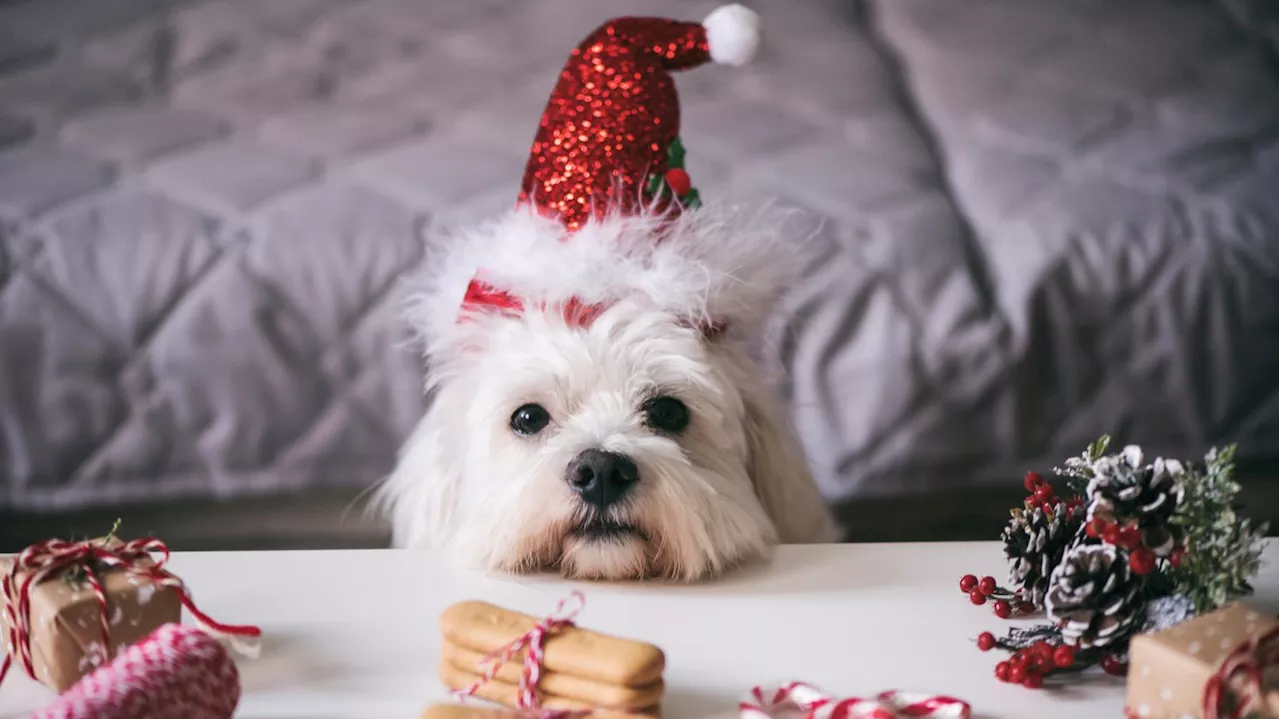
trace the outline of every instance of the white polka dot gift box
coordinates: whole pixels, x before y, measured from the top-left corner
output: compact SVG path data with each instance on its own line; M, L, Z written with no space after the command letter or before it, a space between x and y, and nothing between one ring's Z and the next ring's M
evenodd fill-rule
M1277 716L1277 618L1240 603L1235 603L1160 631L1137 636L1131 641L1127 687L1126 713L1129 718L1172 719L1262 719Z

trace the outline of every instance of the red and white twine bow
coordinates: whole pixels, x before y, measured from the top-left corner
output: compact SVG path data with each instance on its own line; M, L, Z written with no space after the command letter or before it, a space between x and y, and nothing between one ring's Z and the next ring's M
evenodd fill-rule
M1261 666L1275 665L1279 632L1274 628L1271 632L1246 640L1228 655L1218 670L1205 685L1202 701L1204 719L1240 719L1246 711L1259 705L1263 698ZM1239 695L1235 697L1234 708L1227 712L1222 711L1226 696L1232 692L1233 685L1239 687ZM1233 680L1244 679L1239 685L1234 685Z
M3 614L7 628L5 660L0 665L0 683L16 659L31 678L36 679L31 653L30 640L31 589L39 583L73 567L83 567L85 580L94 593L99 607L102 663L110 658L108 607L105 593L97 574L97 569L120 569L158 586L174 588L198 627L216 638L227 641L237 652L249 656L257 655L260 633L259 627L227 625L216 622L199 610L192 600L183 582L164 567L169 558L169 548L156 538L143 538L113 544L101 541L68 542L55 539L46 540L30 546L17 555L9 571L3 578ZM25 576L19 583L19 573Z
M912 693L893 690L882 692L872 699L854 697L838 699L830 696L808 684L794 682L771 689L756 686L739 702L739 715L741 719L772 719L785 709L802 711L802 719L902 719L907 717L933 719L971 719L971 706L962 700L947 696Z
M537 694L537 685L541 676L544 659L544 643L547 636L566 627L574 626L573 618L581 611L585 604L585 598L581 592L575 591L558 603L554 612L541 620L528 632L503 647L490 652L481 659L478 669L484 669L481 679L466 688L454 691L455 698L464 699L474 695L482 686L495 678L501 667L522 650L526 648L521 679L519 684L518 707L524 716L546 719L571 719L588 715L590 711L542 710Z

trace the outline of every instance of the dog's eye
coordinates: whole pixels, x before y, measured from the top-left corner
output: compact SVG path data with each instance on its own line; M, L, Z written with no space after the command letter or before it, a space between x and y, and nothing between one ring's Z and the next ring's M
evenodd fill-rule
M644 406L646 417L646 423L651 427L663 432L676 433L683 431L689 423L689 411L686 405L678 399L667 396L662 396L648 400Z
M550 421L550 416L546 409L540 405L531 403L519 407L512 415L510 419L510 426L516 434L527 436L535 435L545 428Z

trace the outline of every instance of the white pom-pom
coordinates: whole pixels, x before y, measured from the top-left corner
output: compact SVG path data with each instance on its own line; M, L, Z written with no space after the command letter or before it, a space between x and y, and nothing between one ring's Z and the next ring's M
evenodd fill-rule
M752 59L759 45L761 36L759 16L753 11L739 4L731 4L718 7L707 16L703 23L705 29L710 55L715 62L736 66L744 65Z

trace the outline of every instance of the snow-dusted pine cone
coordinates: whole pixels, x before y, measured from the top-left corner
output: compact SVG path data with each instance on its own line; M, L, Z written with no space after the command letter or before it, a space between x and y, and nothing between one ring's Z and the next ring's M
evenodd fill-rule
M1171 526L1169 520L1182 501L1183 490L1176 477L1184 470L1179 462L1160 458L1146 465L1140 447L1126 446L1120 454L1103 457L1093 464L1093 473L1086 490L1088 505L1087 522L1097 518L1109 523L1128 524L1135 521L1143 533L1143 543L1159 557L1168 556L1181 538L1176 527Z
M1131 574L1126 555L1118 553L1113 544L1078 545L1069 550L1060 565L1053 571L1045 598L1045 609L1048 616L1059 623L1064 640L1082 649L1105 646L1127 635L1141 615L1142 603L1139 598L1140 578Z
M1040 506L1029 510L1017 509L1002 532L1001 536L1009 566L1009 581L1012 589L1021 591L1023 600L1031 603L1038 609L1043 607L1045 591L1049 588L1050 576L1074 541L1080 520L1070 517L1065 503L1060 503L1047 515Z

